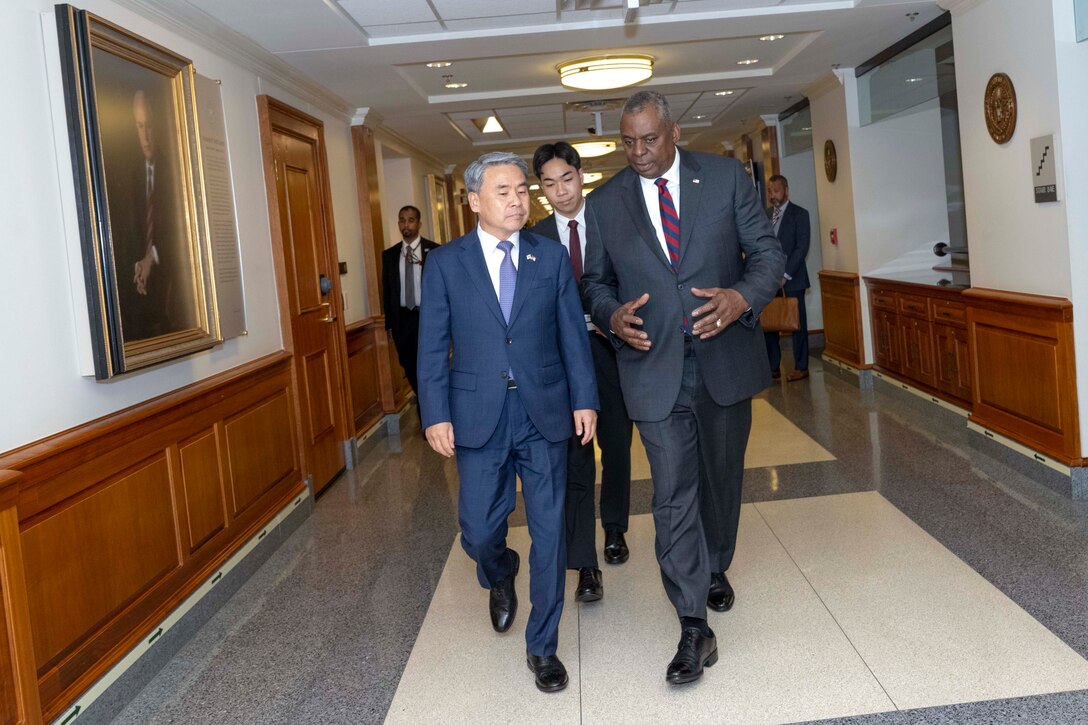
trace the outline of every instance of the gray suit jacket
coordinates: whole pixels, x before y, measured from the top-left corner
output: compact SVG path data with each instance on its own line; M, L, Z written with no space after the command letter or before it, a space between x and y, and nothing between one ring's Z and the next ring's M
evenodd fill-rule
M710 340L694 339L694 348L705 385L716 404L729 405L748 398L769 385L770 375L763 333L758 324L758 314L777 292L786 261L752 182L737 160L680 150L680 206L681 242L679 272L674 273L650 222L638 176L629 166L588 196L586 220L589 231L581 289L584 303L600 329L609 330L612 313L623 303L649 292L649 302L638 311L653 346L645 353L616 342L621 385L632 420L659 421L667 417L678 397L682 374L684 341L681 320L708 300L691 295L691 288L735 288L753 309Z

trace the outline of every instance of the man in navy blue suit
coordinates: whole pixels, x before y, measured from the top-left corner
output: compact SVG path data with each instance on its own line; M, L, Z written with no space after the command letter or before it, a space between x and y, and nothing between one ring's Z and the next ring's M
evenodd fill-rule
M805 293L810 285L806 264L806 258L810 244L810 223L808 210L790 202L788 182L785 176L775 175L770 178L768 186L768 198L771 205L769 212L775 233L787 258L781 286L786 296L797 298L800 325L798 330L792 333L792 343L794 359L794 370L787 374L788 383L809 378L808 365L809 352ZM766 345L773 379L778 380L782 376L779 368L781 361L780 332L766 332Z
M575 431L588 443L595 434L598 399L582 308L568 255L560 243L522 231L529 209L527 166L515 153L494 152L483 155L464 171L470 208L478 215L478 227L462 237L431 252L423 274L417 371L422 422L429 445L445 457L456 455L459 478L459 513L462 547L476 563L479 585L490 590L489 609L494 630L506 632L518 611L515 581L521 558L506 545L507 519L516 504L515 473L520 477L532 544L530 552L530 596L532 608L526 627L527 662L541 691L563 690L569 677L556 654L559 622L563 607L566 563L564 499L568 440Z

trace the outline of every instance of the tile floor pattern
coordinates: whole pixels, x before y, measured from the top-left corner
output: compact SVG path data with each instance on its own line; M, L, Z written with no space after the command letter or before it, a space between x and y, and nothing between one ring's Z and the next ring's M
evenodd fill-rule
M439 611L448 608L453 630L479 631L476 657L501 657L501 666L485 673L465 648L448 647L420 702L436 705L427 721L454 722L442 709L483 675L510 685L489 693L497 720L513 702L545 702L528 722L556 722L577 711L585 722L622 722L600 703L622 682L601 632L625 632L610 638L628 647L643 688L629 687L614 709L638 702L649 711L669 702L679 708L658 722L728 722L721 716L700 717L691 711L711 692L742 712L750 705L735 693L749 692L765 720L828 717L836 725L900 725L906 723L1088 723L1088 687L1081 679L1088 646L1088 502L1072 501L978 449L962 418L881 383L871 391L814 358L806 382L774 385L762 397L768 407L834 458L746 468L741 552L731 573L739 594L735 611L714 617L725 655L702 682L652 701L677 634L657 622L669 614L652 563L650 537L641 517L650 513L650 481L632 482L632 560L622 568L605 570L605 599L597 605L573 606L563 622L563 653L577 680L565 694L538 695L523 662L521 633L499 637L488 630L485 598L456 546L457 468L428 449L415 427L382 442L317 501L313 514L114 720L118 723L292 723L378 723L398 717L393 702L402 678L406 688L427 656ZM781 450L786 429L780 420L751 441ZM939 665L958 668L959 677L923 677ZM448 602L453 586L473 590L464 601ZM920 630L941 612L936 637ZM905 537L917 545L908 552L888 543ZM526 524L521 507L511 517L512 528ZM1029 694L1074 687L1083 689L1047 694ZM971 642L949 652L949 641ZM787 680L801 684L782 695Z
M486 616L486 595L475 583L473 565L456 541L385 722L414 723L437 718L450 722L535 722L545 707L548 723L649 723L670 722L784 723L1088 688L1088 662L876 493L858 493L744 505L733 578L739 601L728 614L710 613L722 657L698 684L677 689L664 682L664 667L675 648L677 626L652 555L654 533L651 515L634 516L628 542L641 556L605 571L606 598L595 604L568 603L561 626L559 655L568 667L572 685L557 697L537 694L522 663L525 608L510 633L500 636L491 631ZM511 545L527 553L528 536L524 526L512 532ZM527 605L528 579L519 576L519 597ZM435 687L444 672L456 673L451 682ZM568 595L572 597L575 579L569 576Z

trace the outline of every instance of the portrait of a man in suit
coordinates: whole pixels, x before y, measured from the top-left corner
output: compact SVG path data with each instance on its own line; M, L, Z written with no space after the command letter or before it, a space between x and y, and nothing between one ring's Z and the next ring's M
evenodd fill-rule
M621 113L620 132L629 165L588 196L587 224L590 234L582 286L583 298L597 327L607 331L616 350L622 392L630 416L637 424L651 468L657 555L664 587L680 621L681 635L675 656L666 668L666 681L678 685L696 680L718 659L718 646L706 610L728 611L736 598L726 575L734 553L740 509L744 456L751 425L751 397L770 384L770 372L758 314L777 291L785 259L757 193L739 161L676 148L681 133L665 97L654 91L640 91L628 99Z
M195 291L184 177L178 151L172 80L107 52L95 50L95 57L103 162L114 264L113 273L124 343L132 343L191 328L196 324Z

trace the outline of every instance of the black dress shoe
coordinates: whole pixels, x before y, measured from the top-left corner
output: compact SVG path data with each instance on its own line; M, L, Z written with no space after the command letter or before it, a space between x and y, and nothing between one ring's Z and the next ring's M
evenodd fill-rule
M712 631L709 636L703 635L699 627L688 627L683 629L677 652L667 668L666 679L670 684L685 684L699 679L702 675L704 667L711 667L717 662L718 658L716 639Z
M623 532L610 531L606 531L605 536L604 558L606 562L611 565L616 565L621 564L627 561L629 557L629 551Z
M489 611L493 628L500 633L507 631L513 622L517 612L518 601L515 589L515 579L519 569L520 559L516 551L510 549L513 561L510 573L505 580L491 588L489 598Z
M530 670L534 673L536 686L543 692L555 692L564 689L568 683L568 676L564 666L557 656L538 656L527 653L527 664Z
M584 567L579 569L579 579L576 591L576 601L581 602L592 602L600 600L603 595L603 590L602 577L600 569L593 567Z
M711 581L707 601L707 606L716 611L721 612L729 611L733 606L735 599L734 591L727 578L724 572L711 574Z

